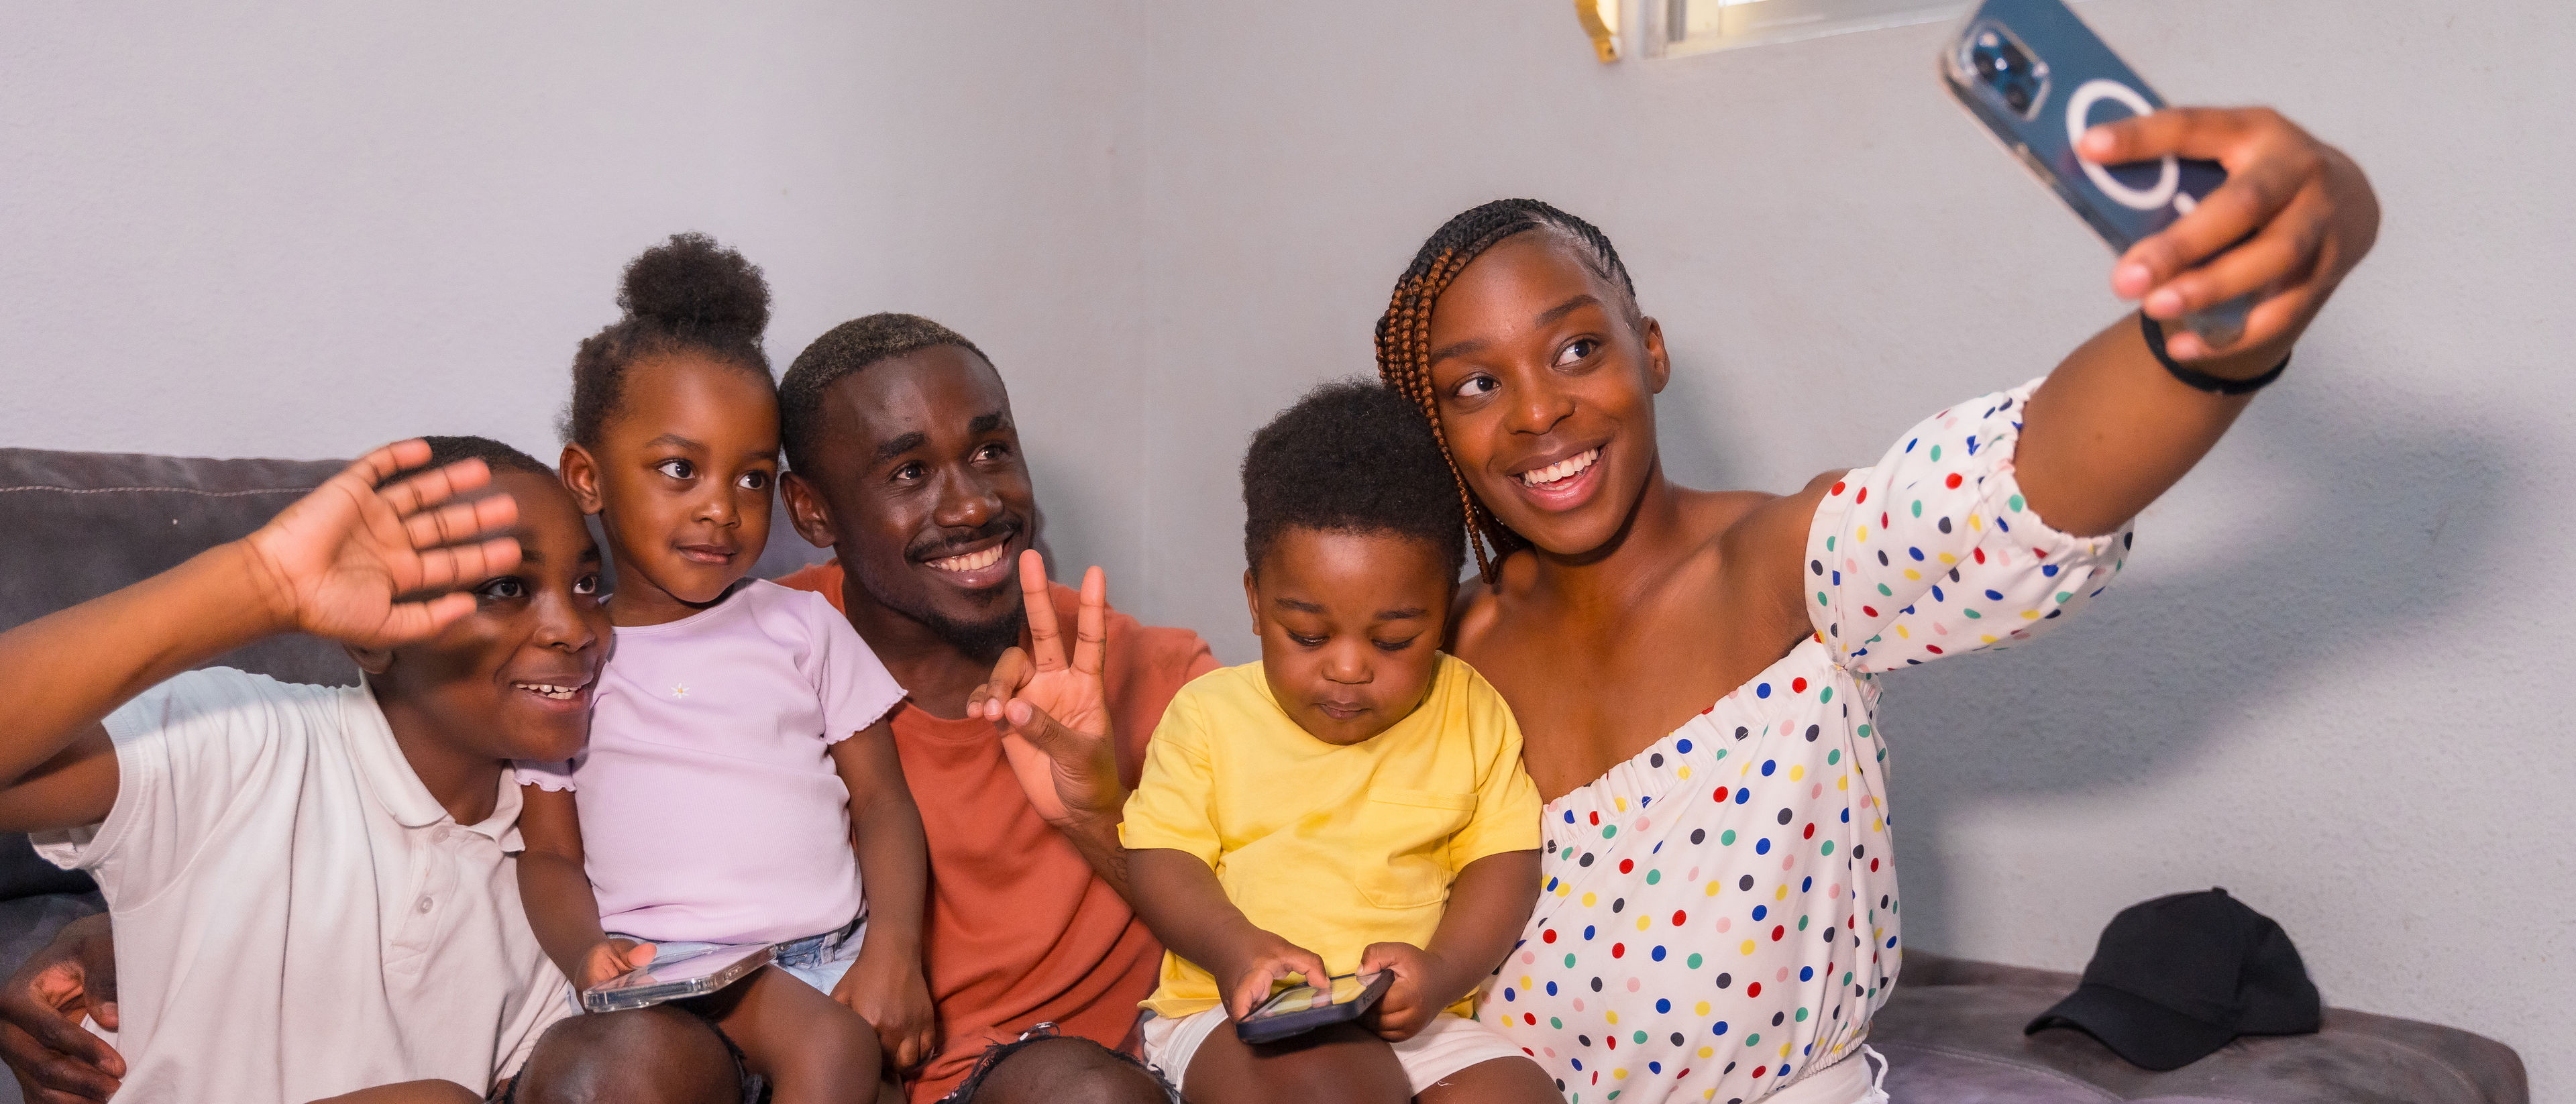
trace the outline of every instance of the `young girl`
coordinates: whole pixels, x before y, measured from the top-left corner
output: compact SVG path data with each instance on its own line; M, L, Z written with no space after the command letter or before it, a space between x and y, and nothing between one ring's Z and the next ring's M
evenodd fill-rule
M756 267L702 235L679 234L629 265L619 301L627 316L584 342L577 353L560 474L584 511L601 516L615 572L612 663L599 680L588 747L567 763L519 763L524 788L522 894L539 941L581 991L643 965L725 944L776 943L775 967L694 1003L741 1049L747 1071L770 1081L778 1104L873 1099L886 1056L896 1070L926 1059L933 1018L919 957L927 846L884 719L904 693L853 630L821 597L744 578L766 543L780 440L775 388L759 342L767 317L767 289Z

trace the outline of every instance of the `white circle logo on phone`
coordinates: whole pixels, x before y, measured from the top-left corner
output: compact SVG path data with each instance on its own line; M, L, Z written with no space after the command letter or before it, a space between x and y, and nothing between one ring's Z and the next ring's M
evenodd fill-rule
M2175 157L2168 155L2161 160L2161 170L2154 187L2144 190L2130 187L2111 175L2104 166L2088 161L2078 160L2087 177L2100 191L2121 205L2140 211L2153 211L2175 200L2179 184L2179 166ZM2092 107L2108 98L2128 107L2137 115L2151 114L2154 109L2140 93L2126 85L2107 78L2096 78L2081 85L2068 99L2065 111L2070 143L2079 142L2087 127L2086 120Z

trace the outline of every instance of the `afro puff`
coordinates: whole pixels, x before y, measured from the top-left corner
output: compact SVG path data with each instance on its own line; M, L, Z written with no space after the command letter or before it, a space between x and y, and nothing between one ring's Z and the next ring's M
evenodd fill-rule
M700 352L738 368L775 390L761 341L769 318L769 290L760 268L702 233L678 233L628 263L616 299L625 316L581 343L573 363L573 396L559 428L565 441L595 447L602 427L620 408L627 369L643 359L686 351Z

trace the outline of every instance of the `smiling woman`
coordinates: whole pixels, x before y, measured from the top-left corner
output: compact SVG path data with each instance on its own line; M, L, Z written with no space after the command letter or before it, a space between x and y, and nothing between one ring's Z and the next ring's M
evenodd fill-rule
M1892 861L1876 675L1948 656L2017 644L2080 611L2125 563L2129 519L2185 473L2233 422L2258 384L2201 390L2167 367L2175 356L2224 381L2266 376L2376 234L2376 200L2352 162L2269 112L2185 110L2098 128L2083 139L2086 158L2117 163L2191 149L2226 160L2232 179L2191 215L2133 247L2115 271L2114 288L2147 304L2070 354L2049 377L1949 407L1900 436L1874 466L1820 476L1793 495L1680 488L1660 468L1654 404L1672 372L1659 322L1643 314L1618 253L1592 224L1535 200L1496 201L1456 216L1419 250L1376 329L1380 373L1433 427L1474 523L1481 580L1463 594L1450 645L1504 695L1526 734L1522 757L1543 798L1545 895L1478 1015L1542 1061L1571 1100L1710 1098L1829 1104L1883 1100L1857 1056L1899 970L1901 905ZM2258 288L2266 294L2245 334L2225 347L2148 344L2185 313ZM2248 236L2254 245L2195 270L2206 254Z

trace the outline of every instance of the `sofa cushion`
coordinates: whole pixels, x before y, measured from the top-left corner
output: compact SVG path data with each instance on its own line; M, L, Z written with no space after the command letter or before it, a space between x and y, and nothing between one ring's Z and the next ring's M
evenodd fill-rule
M1906 954L1898 984L1886 1007L1874 1018L1869 1043L1891 1060L1888 1087L1893 1098L1923 1104L1986 1104L2105 1100L2172 1104L2203 1099L2287 1104L2529 1104L2521 1060L2509 1047L2466 1031L2331 1007L2316 1035L2239 1038L2210 1056L2174 1071L2154 1074L2121 1060L2089 1035L2063 1028L2023 1036L2021 1027L2077 986L2077 975L1959 960L1917 951Z
M344 466L340 461L217 460L0 448L0 528L16 538L0 544L0 630L108 593L168 569L209 547L246 535ZM238 667L294 681L347 685L356 682L356 668L336 645L306 636L283 636L251 644L205 664Z

